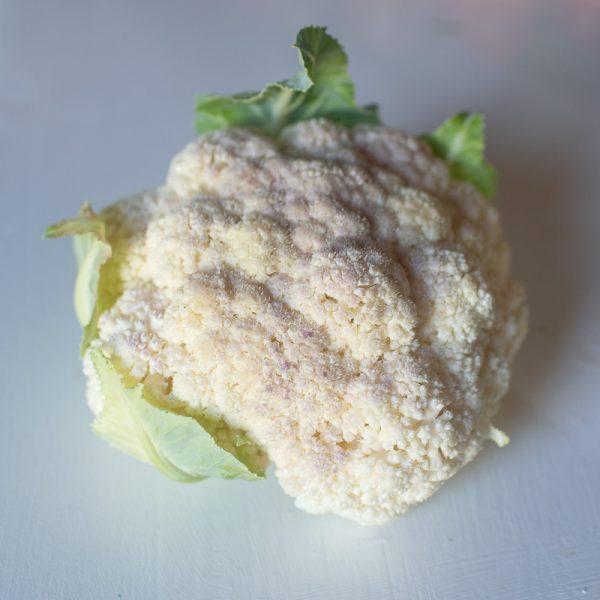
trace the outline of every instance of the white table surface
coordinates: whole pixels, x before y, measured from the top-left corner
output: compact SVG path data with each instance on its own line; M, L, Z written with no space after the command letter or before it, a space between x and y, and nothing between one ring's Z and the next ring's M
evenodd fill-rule
M0 313L2 404L0 428L0 599L70 599L358 599L539 599L600 598L600 8L596 0L417 1L238 0L231 2L189 2L1 0L0 5ZM516 363L513 384L497 424L511 435L512 444L501 450L491 445L433 498L387 526L369 529L332 517L299 513L272 476L266 483L210 481L190 486L175 484L152 469L113 450L92 434L77 350L79 331L70 303L74 269L69 242L41 241L45 225L75 213L84 198L100 207L126 194L161 183L170 157L192 137L194 93L204 91L237 92L295 72L296 56L289 47L299 26L324 23L346 44L360 101L379 101L385 122L415 132L432 129L446 116L465 108L485 111L489 125L489 155L502 174L499 205L507 237L513 245L514 271L527 287L532 312L530 335Z

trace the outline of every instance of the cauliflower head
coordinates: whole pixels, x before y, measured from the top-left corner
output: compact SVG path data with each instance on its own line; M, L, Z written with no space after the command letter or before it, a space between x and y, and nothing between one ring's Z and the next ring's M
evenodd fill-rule
M278 143L248 130L228 130L205 134L174 157L164 187L122 200L101 213L114 254L113 276L120 292L113 305L99 317L96 342L106 356L117 357L122 371L185 406L188 414L216 418L245 433L274 464L277 478L299 507L312 513L334 513L366 524L381 523L428 497L481 449L484 440L495 435L490 422L509 383L510 363L525 333L526 314L523 291L508 275L508 247L502 238L496 210L468 184L453 182L444 163L433 156L422 142L399 131L377 126L346 127L315 119L288 127ZM88 391L89 404L97 415L103 411L103 395L92 374ZM86 372L92 373L88 349Z
M343 49L321 28L305 28L296 39L303 70L294 78L269 85L259 94L230 97L201 96L197 107L199 137L173 158L164 186L120 200L97 215L85 204L79 217L49 228L48 236L74 235L79 269L75 292L77 315L84 329L82 348L89 406L95 415L95 431L114 445L183 482L212 476L248 479L261 477L269 460L282 487L302 509L312 513L332 513L366 524L382 523L422 501L478 453L487 438L503 445L508 439L490 423L509 384L511 362L525 335L527 316L524 292L509 274L509 250L502 236L497 211L483 196L493 194L495 173L483 159L483 122L479 114L460 114L428 137L417 138L379 124L374 106L356 107Z

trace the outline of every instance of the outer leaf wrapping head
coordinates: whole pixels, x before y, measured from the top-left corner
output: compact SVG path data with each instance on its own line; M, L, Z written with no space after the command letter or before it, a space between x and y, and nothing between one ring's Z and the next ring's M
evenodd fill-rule
M74 301L76 314L83 329L81 351L82 355L97 332L97 320L100 314L102 301L99 297L101 269L105 265L112 255L112 248L106 238L104 222L95 214L87 201L82 207L78 217L65 220L47 228L44 235L49 238L54 238L64 236L74 236L74 250L79 268L74 291Z
M168 477L181 482L194 482L210 477L217 477L253 480L263 478L260 461L245 463L219 446L198 420L190 416L178 414L155 405L149 399L142 383L127 387L111 361L103 355L99 348L91 348L89 354L104 399L103 409L94 422L94 431L112 445L142 461L152 464Z

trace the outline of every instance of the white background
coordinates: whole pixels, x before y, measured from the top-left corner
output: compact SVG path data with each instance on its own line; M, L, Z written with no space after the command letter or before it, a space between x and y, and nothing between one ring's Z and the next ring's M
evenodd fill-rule
M600 598L600 39L600 5L592 0L414 1L253 0L184 2L0 0L0 318L2 403L0 417L0 599L212 599L537 599ZM432 129L447 116L464 108L484 111L488 119L489 155L501 173L499 205L507 238L512 242L514 271L527 287L532 313L530 334L516 364L513 385L497 423L512 436L512 444L501 450L491 445L433 498L387 526L367 529L333 517L300 514L272 477L265 483L210 481L190 486L175 484L149 468L109 448L92 434L78 358L79 329L70 306L74 266L68 241L41 241L45 225L75 213L86 198L99 208L122 196L161 183L171 156L192 137L194 94L203 91L231 92L249 89L296 72L296 56L289 47L301 25L324 24L346 44L360 101L379 101L385 122L415 133Z

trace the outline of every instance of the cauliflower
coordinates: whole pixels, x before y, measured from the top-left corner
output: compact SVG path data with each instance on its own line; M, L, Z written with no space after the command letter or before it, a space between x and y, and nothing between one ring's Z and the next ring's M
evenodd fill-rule
M508 246L502 237L496 209L481 196L489 189L490 165L482 164L474 180L458 153L443 155L444 129L425 141L371 122L372 112L361 109L363 117L351 127L324 114L288 120L283 126L210 128L173 159L163 187L122 200L97 215L86 205L80 218L61 224L59 234L76 234L80 264L78 314L85 328L83 351L89 404L96 417L96 431L117 446L184 482L217 475L250 479L261 476L269 459L282 486L300 508L312 513L332 513L366 524L380 524L426 498L479 452L486 438L505 444L505 436L490 424L509 385L510 364L527 330L524 290L509 276ZM481 128L479 119L460 114L455 126Z

